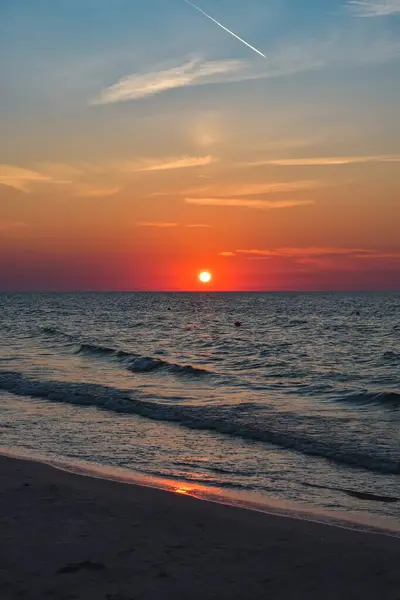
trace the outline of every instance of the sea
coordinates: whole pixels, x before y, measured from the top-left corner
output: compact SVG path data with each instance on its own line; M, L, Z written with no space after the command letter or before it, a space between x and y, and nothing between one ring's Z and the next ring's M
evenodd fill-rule
M236 502L252 507L275 507L377 526L394 531L400 522L400 293L206 293L130 293L0 294L0 451L102 476L113 476L208 499Z

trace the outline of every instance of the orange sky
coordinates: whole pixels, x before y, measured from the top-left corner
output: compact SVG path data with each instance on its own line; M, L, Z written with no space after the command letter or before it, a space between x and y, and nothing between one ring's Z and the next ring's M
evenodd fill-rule
M87 6L79 17L92 26L90 41L72 2L63 15L50 1L41 17L26 7L0 9L0 56L7 49L9 61L0 60L0 74L5 87L0 114L2 133L0 141L0 290L291 290L400 289L400 122L397 115L400 102L400 45L395 40L400 18L395 14L358 14L344 5L339 16L316 9L315 20L289 32L284 46L274 27L284 31L289 15L284 9L273 11L257 0L245 19L239 2L233 1L229 20L269 56L266 60L185 9L177 7L160 22L160 40L150 35L150 14L144 9L127 25L122 13L100 0L102 11L94 16ZM213 272L213 281L206 288L197 281L200 269ZM33 18L38 35L28 43L26 29ZM317 25L328 37L325 43L312 27ZM173 16L181 21L179 38ZM205 1L204 8L219 8ZM219 19L226 4L221 0Z

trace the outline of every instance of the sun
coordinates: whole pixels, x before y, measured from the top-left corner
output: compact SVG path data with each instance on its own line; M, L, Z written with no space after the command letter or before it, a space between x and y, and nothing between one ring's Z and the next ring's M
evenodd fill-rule
M203 283L208 283L210 282L212 278L212 274L211 273L207 271L204 271L199 274L199 280Z

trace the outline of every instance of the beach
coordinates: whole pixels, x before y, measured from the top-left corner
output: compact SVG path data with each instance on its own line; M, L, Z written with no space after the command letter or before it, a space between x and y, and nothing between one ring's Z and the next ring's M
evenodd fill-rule
M400 538L342 528L202 501L177 493L83 476L63 471L44 464L0 456L2 491L0 498L1 538L0 596L2 600L27 599L144 600L168 598L308 599L400 599L400 576L398 566Z

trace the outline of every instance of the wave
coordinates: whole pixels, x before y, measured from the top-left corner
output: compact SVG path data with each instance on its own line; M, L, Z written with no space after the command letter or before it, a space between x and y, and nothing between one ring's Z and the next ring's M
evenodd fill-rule
M80 343L76 352L76 354L86 354L96 356L113 356L116 358L130 358L137 355L128 352L107 347L89 343Z
M171 422L196 430L207 430L221 434L253 441L266 443L304 454L328 459L334 462L385 474L400 474L400 462L396 456L388 456L384 451L380 454L370 454L352 446L347 448L339 440L335 442L328 441L324 435L316 436L300 430L295 420L292 425L291 415L274 415L264 419L259 417L255 418L250 404L248 411L244 410L244 405L188 405L157 401L142 393L119 389L97 384L77 383L35 380L25 377L21 372L7 371L0 371L0 388L16 395L27 397L39 398L53 402L63 402L83 406L95 406L101 409L121 413L135 414L152 420Z
M62 338L66 338L70 339L70 335L55 327L49 326L45 326L40 329L40 332L42 335L56 337Z
M48 335L57 335L61 333L63 333L58 329L54 327L46 326L41 328L41 333Z
M212 373L210 371L190 365L182 365L165 361L161 359L142 356L144 357L138 357L134 359L129 363L128 368L133 372L143 373L158 370L164 370L174 374L197 376L207 375Z
M341 492L358 499L367 501L387 503L396 503L400 502L400 498L396 496L391 496L380 494L372 493L368 491L350 489L338 487L334 487L312 483L306 482L301 482L303 486L312 488L328 490L336 492Z
M76 354L87 354L102 355L106 355L106 356L115 354L115 350L109 348L88 343L83 343L79 345Z
M54 338L60 341L64 342L73 343L75 338L70 334L67 333L56 327L50 326L43 326L39 331L39 335L48 338Z
M358 393L352 394L341 399L341 401L358 404L365 405L380 405L388 407L400 407L400 393L393 391L386 391L388 392L371 393L373 392Z
M134 373L148 373L160 370L168 372L172 374L197 376L202 375L211 374L210 371L190 365L182 365L175 363L166 361L162 359L148 356L139 355L133 352L128 352L111 348L88 343L80 344L76 353L81 354L87 354L100 357L113 357L118 360L122 361L125 368Z

